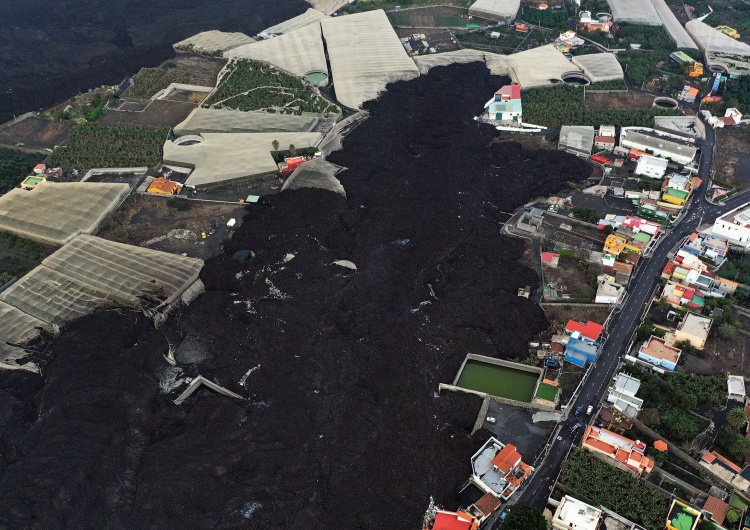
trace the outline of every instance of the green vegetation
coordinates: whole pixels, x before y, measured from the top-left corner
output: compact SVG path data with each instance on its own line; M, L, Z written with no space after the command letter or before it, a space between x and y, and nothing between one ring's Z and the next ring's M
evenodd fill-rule
M589 208L575 207L572 209L572 213L575 218L585 222L595 224L600 220L600 216L595 209Z
M0 232L0 286L5 284L13 278L22 276L39 264L45 258L52 253L54 249L6 232Z
M663 338L666 333L665 329L657 328L651 319L646 319L637 329L634 338L634 342L641 342L646 340L653 335L658 337Z
M669 50L669 52L675 51L675 45L670 38L663 26L649 26L624 23L618 24L619 28L613 39L608 38L606 33L598 30L590 32L582 31L580 34L591 40L610 48L614 48L623 49L628 47L632 44L640 45L643 50Z
M166 138L167 128L131 127L123 128L112 126L82 125L74 129L64 145L57 147L45 162L51 167L59 166L65 169L76 169L81 171L99 167L116 167L155 166L161 158L163 144Z
M722 9L720 6L717 10L704 20L705 23L713 27L721 25L727 25L734 28L742 35L750 34L750 5L740 1L731 2L731 9ZM710 2L712 6L716 6L715 2Z
M609 81L602 81L593 83L587 87L587 91L590 90L627 90L627 87L624 81L620 80L613 80Z
M745 75L740 77L735 81L730 81L726 86L723 95L725 106L729 108L736 107L744 114L750 113L750 75Z
M517 509L510 514L502 525L502 530L547 530L547 523L542 513L536 508L529 506L524 506Z
M182 212L192 210L192 203L188 200L181 198L175 197L171 197L166 203L168 207Z
M726 374L703 375L678 373L673 372L666 374L663 380L653 373L632 365L627 365L622 369L642 382L637 396L644 400L644 407L640 415L640 420L668 440L685 446L708 427L708 422L692 413L698 409L699 404L720 407L726 398Z
M568 29L567 22L567 15L564 10L541 10L526 6L523 12L523 20L528 23L544 27L545 28L564 31Z
M0 148L0 195L5 194L20 183L29 173L35 164L28 160L28 156L16 151L8 149Z
M715 442L715 446L718 452L739 465L743 465L745 459L750 453L750 442L742 434L732 433L722 430L717 433Z
M669 507L669 498L649 483L644 483L629 473L619 470L596 458L582 449L574 446L564 464L560 476L560 482L573 490L584 499L596 505L602 505L622 516L650 530L663 530Z
M161 90L165 89L172 83L190 83L191 77L189 73L172 68L164 67L157 67L155 68L144 68L134 77L132 86L125 95L134 98L149 98Z
M718 271L717 274L721 277L744 284L750 284L750 254L743 254L745 253L739 255L731 254Z
M298 78L262 62L249 60L237 60L230 63L215 92L202 103L205 108L226 108L244 111L262 111L274 113L300 115L304 112L321 114L327 117L338 112L339 108L321 96L311 87Z
M735 407L728 412L727 418L728 424L736 429L740 429L746 425L748 421L748 416L745 411L744 407Z
M610 124L618 126L653 126L653 116L676 115L682 115L681 110L655 107L646 109L590 109L585 107L583 88L562 84L553 87L534 89L524 92L522 96L524 122L542 125L554 129L558 129L563 125L588 125L598 127L602 124Z

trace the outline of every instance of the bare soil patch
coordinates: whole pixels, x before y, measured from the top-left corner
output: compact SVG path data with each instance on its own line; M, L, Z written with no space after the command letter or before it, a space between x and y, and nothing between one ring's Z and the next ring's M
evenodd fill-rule
M245 213L245 208L226 204L191 201L192 208L186 212L167 207L167 198L138 195L134 194L115 214L108 219L99 236L113 241L175 253L185 253L192 257L206 259L216 254L220 249L224 238L227 234L226 223L233 216L239 221ZM207 234L206 239L202 238L202 232Z
M750 144L750 126L745 125L730 127L726 127L716 130L716 154L714 158L715 176L718 180L743 188L750 186L750 153L747 148Z
M596 291L594 286L596 281L596 277L601 273L602 267L587 260L575 257L567 256L561 256L558 268L544 267L543 271L545 284L552 285L556 287L565 287L565 292L572 298L586 300L593 300Z
M128 111L107 109L102 116L99 122L104 124L123 125L129 126L133 125L148 126L175 126L184 120L197 106L197 104L189 102L162 100L144 100L150 103L141 111Z
M12 124L7 127L0 129L0 144L12 147L18 147L33 150L45 150L52 149L63 142L68 135L69 131L65 123L57 121L46 120L32 116Z
M590 304L586 305L559 303L545 303L542 306L551 325L556 325L564 327L567 322L571 319L581 322L593 321L603 325L611 311L610 307L598 304Z
M632 92L614 93L597 93L587 92L586 97L586 108L605 110L606 109L644 109L651 108L655 97L644 94Z

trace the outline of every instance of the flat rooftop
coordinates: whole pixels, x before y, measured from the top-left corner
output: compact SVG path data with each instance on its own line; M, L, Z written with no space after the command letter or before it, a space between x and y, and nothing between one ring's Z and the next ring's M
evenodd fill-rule
M586 152L590 152L592 148L595 136L595 129L591 126L562 126L560 131L559 142L560 145L565 147Z
M555 513L555 519L565 524L569 525L576 530L597 530L602 516L602 510L598 509L570 496L564 496L561 500L561 502Z
M492 464L493 460L502 449L504 445L491 437L485 444L472 458L472 467L474 475L478 477L486 486L499 495L506 489L508 483L503 472L495 470Z
M654 358L666 360L675 363L677 362L681 354L681 350L667 345L664 339L655 336L651 336L647 343L640 348L639 352Z
M713 321L711 318L701 316L694 313L687 313L685 317L678 328L678 330L688 334L703 338L703 339L707 338Z
M737 208L720 217L720 219L726 222L745 227L746 228L750 228L750 202Z
M671 153L689 157L693 159L697 152L697 148L679 143L660 136L656 136L630 129L623 129L621 133L621 141L628 141L640 144L649 149L656 150L663 150Z

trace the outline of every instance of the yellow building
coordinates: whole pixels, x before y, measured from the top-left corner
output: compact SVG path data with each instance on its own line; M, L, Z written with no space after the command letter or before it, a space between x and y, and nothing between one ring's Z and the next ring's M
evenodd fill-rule
M604 253L609 254L614 256L618 256L622 252L626 245L627 239L621 236L614 234L610 234L606 239L604 245Z
M702 64L696 61L685 65L684 69L686 74L687 75L692 78L697 78L702 76L704 72Z

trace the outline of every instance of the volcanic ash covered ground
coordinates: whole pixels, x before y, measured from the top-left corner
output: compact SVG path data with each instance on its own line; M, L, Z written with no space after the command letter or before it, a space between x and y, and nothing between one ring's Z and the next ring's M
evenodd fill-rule
M350 169L340 174L348 198L327 191L306 189L285 192L253 207L223 254L207 262L202 275L208 291L158 331L143 317L127 311L102 312L68 327L56 342L42 376L0 372L0 497L0 527L23 528L335 528L396 529L417 528L430 497L448 508L453 507L456 489L470 474L469 456L485 440L468 436L479 408L478 398L437 391L440 382L451 382L467 352L514 359L525 355L527 341L547 324L540 307L515 295L519 286L539 284L535 273L518 262L524 243L501 234L501 224L514 208L590 175L588 164L564 153L525 150L515 143L492 143L495 131L472 120L484 103L507 79L491 77L482 64L433 68L428 76L391 85L381 99L367 106L373 115L351 134L331 160ZM199 373L246 397L246 402L201 391L178 407L160 391L175 378ZM169 367L164 359L170 343L177 345L178 369ZM256 257L242 264L232 260L234 251L252 249ZM335 260L351 260L358 271L332 264Z

